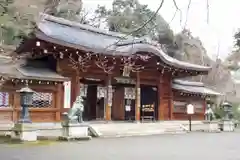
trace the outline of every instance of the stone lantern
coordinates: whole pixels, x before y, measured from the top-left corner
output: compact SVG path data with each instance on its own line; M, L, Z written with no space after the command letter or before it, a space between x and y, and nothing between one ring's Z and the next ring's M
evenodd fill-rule
M32 126L29 114L29 108L32 104L32 99L34 91L27 86L29 85L26 85L26 86L17 91L20 95L20 100L21 108L22 108L19 121L15 123L13 128L12 129L11 138L16 140L23 141L37 141L37 129Z
M223 102L222 105L221 105L224 112L224 117L221 124L221 129L222 131L226 131L231 132L229 131L234 131L235 128L234 123L232 120L233 116L231 115L233 115L232 110L232 106L231 104L227 102Z
M16 91L20 93L20 99L21 109L22 107L20 118L19 123L31 123L30 117L29 114L29 107L32 106L32 99L34 91L28 87L28 85L24 87L18 91Z
M222 108L224 112L224 120L228 120L232 119L232 105L230 103L226 102L225 101L222 105Z

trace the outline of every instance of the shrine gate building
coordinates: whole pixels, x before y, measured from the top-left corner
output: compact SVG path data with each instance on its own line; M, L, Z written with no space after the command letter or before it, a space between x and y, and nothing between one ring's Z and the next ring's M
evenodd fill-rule
M145 119L162 120L173 120L177 116L174 112L174 100L173 79L208 74L211 68L208 66L201 66L180 61L169 56L164 52L159 44L146 38L137 38L121 34L100 29L44 14L41 16L42 20L37 24L37 28L34 32L32 37L24 40L16 50L19 57L26 57L27 62L37 61L43 63L44 61L46 67L60 77L60 82L56 87L62 88L54 91L57 95L54 109L57 108L56 117L55 121L58 121L61 113L68 110L79 95L83 96L85 100L84 115L84 120L121 120L130 120L137 121ZM64 96L63 81L69 81L71 93L69 105L63 102ZM41 108L42 112L49 113L48 108ZM46 76L44 72L42 77Z

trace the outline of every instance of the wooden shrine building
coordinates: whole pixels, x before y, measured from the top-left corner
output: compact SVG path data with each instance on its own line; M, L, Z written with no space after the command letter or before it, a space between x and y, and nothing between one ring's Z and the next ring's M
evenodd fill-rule
M20 94L16 91L23 87L27 84L35 91L33 95L33 104L30 108L30 114L32 121L37 122L43 122L60 121L61 117L60 118L61 109L60 107L63 102L61 98L63 93L63 82L68 79L64 77L51 70L51 66L43 61L33 60L29 61L25 60L19 60L13 61L11 57L4 56L0 56L0 122L16 121L19 120L20 113L21 109L20 102Z
M90 120L103 119L108 121L113 120L139 120L147 118L158 120L169 120L174 119L174 115L172 83L172 79L177 78L207 74L211 68L206 66L201 66L180 61L168 56L157 43L145 38L137 38L113 32L101 30L90 26L47 15L41 15L42 20L37 24L37 28L31 38L24 40L20 46L16 49L16 53L21 56L24 55L29 56L28 61L41 61L48 64L58 74L64 77L68 77L71 82L71 107L77 96L81 95L85 97L84 120ZM59 102L57 108L63 108L63 104ZM63 96L59 96L58 98L62 100ZM58 94L63 95L63 93Z
M172 83L173 101L174 107L173 112L173 116L175 120L184 120L188 119L188 115L186 113L186 108L187 104L192 103L195 108L195 114L191 117L195 120L204 120L205 118L205 112L207 107L207 103L206 98L210 98L213 99L217 97L217 96L221 96L221 94L209 88L205 87L203 83L201 82L188 81L179 79L174 79Z

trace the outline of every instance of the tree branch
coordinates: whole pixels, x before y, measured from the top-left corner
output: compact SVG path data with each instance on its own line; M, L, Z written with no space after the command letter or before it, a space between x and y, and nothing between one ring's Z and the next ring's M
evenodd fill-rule
M176 0L173 0L174 5L176 9L176 13L179 12L180 14L180 24L182 24L182 12L179 8L176 2ZM174 15L174 17L175 17L175 16Z
M187 10L185 23L183 28L185 29L187 24L189 11L190 10L191 2L193 1L189 0Z
M207 22L209 25L209 0L207 0Z

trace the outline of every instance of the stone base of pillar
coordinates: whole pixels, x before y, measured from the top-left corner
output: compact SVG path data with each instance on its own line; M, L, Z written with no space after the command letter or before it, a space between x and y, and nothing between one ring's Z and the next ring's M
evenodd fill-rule
M37 135L38 131L37 129L33 127L31 123L16 123L12 129L11 132L11 139L13 140L22 141L26 141L30 142L37 141Z
M138 123L143 123L139 120L136 120L133 122Z
M67 124L62 124L62 128L61 133L62 131L62 136L59 137L59 140L67 141L72 140L90 140L91 138L92 137L88 135L88 126L83 124L76 123L72 124L71 123Z

